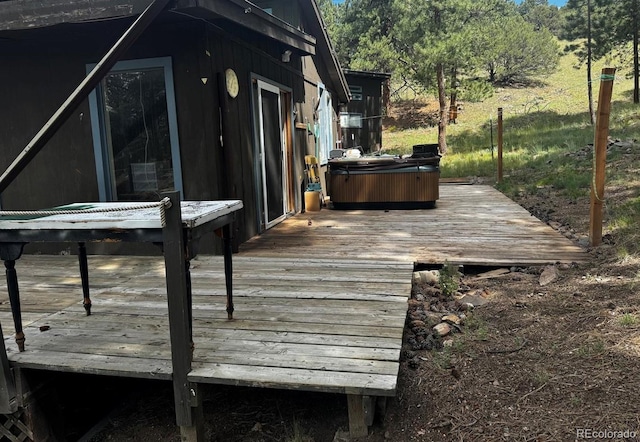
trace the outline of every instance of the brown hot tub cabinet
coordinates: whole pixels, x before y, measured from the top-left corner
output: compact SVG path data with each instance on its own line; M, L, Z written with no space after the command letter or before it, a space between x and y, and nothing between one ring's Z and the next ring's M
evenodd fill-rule
M439 196L439 156L423 158L382 157L341 158L329 160L329 170L328 189L333 207L337 209L358 208L380 208L385 209L396 208L400 209L409 208L433 208Z

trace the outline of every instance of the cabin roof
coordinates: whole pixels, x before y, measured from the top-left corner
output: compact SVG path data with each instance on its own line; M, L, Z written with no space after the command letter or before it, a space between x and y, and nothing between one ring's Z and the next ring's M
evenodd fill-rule
M340 102L346 102L350 99L346 80L329 37L316 0L300 0L301 10L308 20L308 34L265 11L248 0L175 0L174 5L158 19L163 20L179 21L181 14L219 23L225 30L238 24L294 48L303 55L317 55L325 61L331 82ZM22 31L66 24L88 23L112 19L132 17L140 14L151 4L153 0L46 0L34 1L12 0L0 0L0 35L15 35Z
M323 20L318 6L316 0L301 0L300 3L305 14L313 19L309 23L309 32L316 36L318 41L317 48L318 54L327 61L327 68L335 90L341 103L347 103L349 100L349 94L347 82L337 57L337 54L330 40L326 26Z
M64 24L93 22L139 15L151 4L153 0L45 0L34 2L27 2L19 0L0 1L0 32L29 30ZM236 25L240 25L278 41L282 42L304 54L311 55L315 54L316 39L268 13L247 0L178 0L159 18L163 20L179 20L179 14L185 14L200 19L226 21Z
M385 80L390 78L392 74L381 72L363 71L344 69L345 76L360 77L375 79Z

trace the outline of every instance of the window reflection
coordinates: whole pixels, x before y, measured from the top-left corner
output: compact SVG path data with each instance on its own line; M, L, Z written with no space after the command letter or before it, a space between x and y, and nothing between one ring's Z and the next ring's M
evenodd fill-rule
M110 165L112 194L116 201L141 200L156 201L161 193L175 189L171 151L164 72L162 68L112 72L108 74L102 84L104 110L104 128L108 149L108 161Z

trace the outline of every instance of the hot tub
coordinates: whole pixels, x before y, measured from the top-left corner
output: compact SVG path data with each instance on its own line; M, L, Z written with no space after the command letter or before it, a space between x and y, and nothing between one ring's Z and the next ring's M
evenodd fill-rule
M328 191L334 208L338 209L361 208L397 209L430 208L435 207L436 201L439 197L439 155L427 157L416 157L402 158L390 156L378 156L355 158L337 158L329 161L328 178Z

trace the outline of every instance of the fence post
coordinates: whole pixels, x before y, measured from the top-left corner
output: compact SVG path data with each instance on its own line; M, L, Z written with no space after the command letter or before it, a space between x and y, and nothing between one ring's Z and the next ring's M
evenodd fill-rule
M497 131L498 156L497 173L497 182L501 183L503 176L503 108L498 108Z
M602 72L600 84L595 134L593 161L593 180L591 186L590 223L589 237L591 246L599 246L602 240L602 234L603 208L605 185L606 154L608 141L609 127L609 120L611 108L611 100L613 84L616 68L604 68Z

